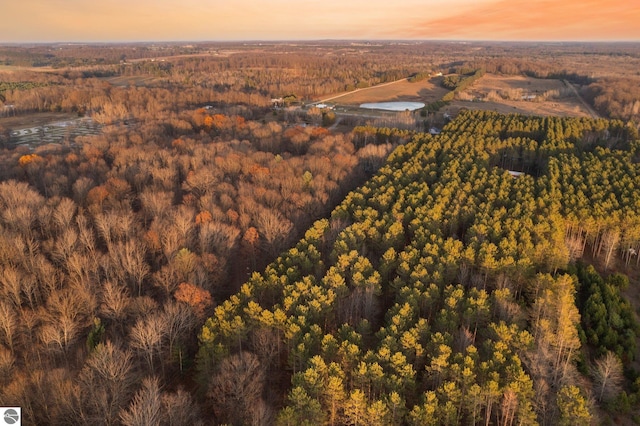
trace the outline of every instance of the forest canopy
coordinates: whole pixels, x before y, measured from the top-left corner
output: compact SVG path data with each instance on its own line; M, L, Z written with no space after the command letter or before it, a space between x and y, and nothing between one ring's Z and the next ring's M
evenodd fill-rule
M253 387L268 387L265 377L290 376L291 386L280 410L272 414L277 424L529 424L561 424L580 418L588 422L598 415L597 402L613 401L621 391L621 360L629 356L615 345L591 352L591 323L597 317L577 299L594 298L578 291L578 277L566 272L570 262L586 256L585 249L601 265L639 263L628 255L629 248L640 249L639 221L635 209L640 201L636 155L638 143L622 122L600 120L539 118L468 111L446 126L439 136L420 135L394 151L380 171L362 187L350 193L328 218L315 223L298 243L260 273L255 273L236 295L217 307L201 331L198 360L201 381L223 422L240 423L265 414L263 406L279 405L279 397L267 392L234 393L234 404L220 396L219 380L237 383L250 373ZM577 358L595 365L593 371L578 372ZM256 365L233 369L228 366L250 357ZM581 339L580 315L586 319L587 340ZM516 179L505 169L526 171ZM635 341L636 325L628 332ZM249 372L266 371L264 378Z
M633 45L416 42L322 42L3 46L0 50L0 228L0 402L20 407L31 424L291 425L592 424L632 422L640 407L640 374L637 370L640 176L637 86L640 55ZM568 88L575 103L589 102L604 118L555 117L554 99L544 102L546 117L460 109L462 90L499 79L520 81L524 90L546 78ZM393 98L400 92L427 101L424 112L382 113L318 101L344 94ZM479 98L466 103L472 110L484 100Z

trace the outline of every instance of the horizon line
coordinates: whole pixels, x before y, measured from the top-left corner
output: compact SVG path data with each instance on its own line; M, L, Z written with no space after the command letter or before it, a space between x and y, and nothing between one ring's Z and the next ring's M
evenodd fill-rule
M302 43L325 42L404 42L423 43L427 42L464 43L515 43L528 44L532 43L555 44L616 44L620 43L635 44L640 44L640 39L618 39L614 40L602 39L591 40L587 39L562 39L554 40L532 39L458 39L454 38L448 39L390 38L309 38L293 39L277 38L271 39L267 38L263 39L179 39L117 40L94 40L90 41L72 40L42 41L0 41L0 45L58 45L62 44L73 45L127 44L165 43L169 44L180 43L286 43L297 42Z

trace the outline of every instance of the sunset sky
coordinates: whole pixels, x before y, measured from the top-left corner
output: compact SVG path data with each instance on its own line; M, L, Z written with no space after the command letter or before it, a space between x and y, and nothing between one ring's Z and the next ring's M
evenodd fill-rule
M339 0L98 0L0 0L0 42L44 42L157 41L333 39L440 39L485 40L604 40L640 41L640 0Z

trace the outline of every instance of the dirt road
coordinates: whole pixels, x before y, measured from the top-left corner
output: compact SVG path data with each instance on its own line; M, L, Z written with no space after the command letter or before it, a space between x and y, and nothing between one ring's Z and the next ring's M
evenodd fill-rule
M601 118L597 112L584 100L575 87L575 86L566 80L562 80L565 85L572 90L572 91L576 97L582 104L591 116L592 118L596 119Z

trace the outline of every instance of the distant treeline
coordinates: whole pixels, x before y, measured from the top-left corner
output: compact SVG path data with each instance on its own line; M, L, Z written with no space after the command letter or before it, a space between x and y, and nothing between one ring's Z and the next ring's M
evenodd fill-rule
M553 61L544 57L528 58L497 58L477 60L469 62L470 66L480 67L489 73L512 75L525 75L530 77L566 80L574 84L582 86L582 94L589 103L601 114L607 117L628 120L640 121L640 86L637 73L633 72L634 64L638 62L637 53L626 52L620 55L612 54L594 54L588 55L584 52L577 54L558 55ZM606 74L614 73L616 77L596 77L592 67L583 63L587 59L597 65L600 60L599 66L606 70Z
M8 90L27 90L39 87L43 87L48 85L47 83L43 83L24 81L26 82L10 82L0 81L0 94Z

